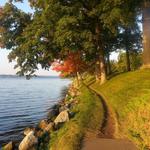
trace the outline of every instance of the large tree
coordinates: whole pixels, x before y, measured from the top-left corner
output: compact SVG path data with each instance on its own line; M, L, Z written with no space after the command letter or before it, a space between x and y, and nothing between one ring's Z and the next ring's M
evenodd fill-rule
M16 7L11 3L6 3L6 5L2 8L2 12L0 16L0 26L2 30L0 32L1 42L3 47L12 50L9 55L9 61L16 60L17 63L15 67L19 69L18 74L21 75L25 75L29 76L34 74L34 73L38 68L38 64L39 64L45 69L49 69L50 65L50 61L53 61L54 57L59 57L57 51L58 53L59 49L55 44L53 44L53 29L54 23L53 25L54 20L53 15L55 14L56 6L55 8L50 10L50 15L42 9L37 9L34 14L34 15L27 14L23 12ZM53 18L53 19L49 20L49 18L47 17L49 17Z
M134 9L135 3L134 1L128 1L130 2L125 1L119 2L121 1L107 0L99 1L95 0L93 1L89 0L85 1L65 1L65 0L60 2L60 3L64 8L65 6L64 12L60 13L63 14L58 22L57 27L56 34L55 38L57 43L61 46L66 47L71 46L75 48L79 46L82 50L86 53L90 51L95 52L95 56L99 65L101 83L104 83L106 80L106 76L105 53L105 48L109 41L106 36L107 36L109 32L115 34L115 33L118 29L118 25L123 24L123 25L127 25L132 22L133 22L135 15ZM125 14L127 15L122 15Z
M19 74L24 75L32 75L38 67L37 68L38 64L41 64L43 68L47 69L50 65L53 60L58 57L63 58L68 51L78 51L85 56L84 60L89 59L88 55L91 55L95 57L94 60L99 66L101 83L104 83L106 81L106 77L105 54L106 56L105 48L109 41L106 37L110 33L115 35L119 25L127 25L133 21L135 16L135 8L139 2L139 0L124 0L120 1L112 0L49 0L45 1L39 0L30 0L31 5L35 10L34 15L28 19L29 21L23 20L25 26L22 26L21 32L17 32L21 30L19 30L18 26L12 27L16 23L14 19L9 23L10 17L5 13L6 9L6 6L3 9L2 14L0 17L0 21L5 23L0 24L3 31L0 31L2 42L4 46L8 45L10 41L15 39L14 43L9 48L13 49L10 55L10 60L17 59L17 65L20 69ZM22 14L21 10L16 9L18 14ZM11 5L11 7L15 8L11 2L7 5ZM7 30L8 38L4 32L4 31ZM11 16L15 16L14 10ZM11 28L13 29L13 35L10 29ZM14 38L10 37L15 34ZM26 17L27 14L23 13ZM20 15L19 18L23 18ZM19 21L17 24L21 23Z
M5 6L0 8L0 43L1 47L8 49L16 48L17 47L19 43L18 44L17 38L22 34L25 27L29 25L30 19L31 18L30 14L27 14L20 10L15 6L11 3L6 3Z
M118 48L122 50L125 50L126 52L126 69L127 71L131 71L131 64L130 55L132 52L136 52L141 51L142 47L142 43L141 45L142 40L141 36L141 32L139 28L138 21L135 21L135 23L131 25L129 25L125 27L120 28L120 33L118 35L119 46Z
M143 6L143 45L144 49L143 54L143 67L146 68L144 67L148 68L146 67L150 68L150 1L147 1L145 0Z

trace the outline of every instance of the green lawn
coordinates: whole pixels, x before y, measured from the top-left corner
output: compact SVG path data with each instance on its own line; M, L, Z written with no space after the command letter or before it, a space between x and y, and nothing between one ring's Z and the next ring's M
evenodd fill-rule
M90 91L87 87L83 86L80 89L81 94L77 97L77 98L79 102L72 111L76 113L74 117L68 122L64 124L64 126L59 130L53 133L51 137L50 144L50 150L76 150L80 149L80 145L83 137L86 131L89 130L93 130L95 131L99 129L103 119L103 110L101 102L98 97L94 94L90 92Z
M148 69L146 70L141 70L133 72L127 73L122 74L115 77L106 82L104 85L100 86L99 83L94 83L94 84L90 86L98 92L96 93L100 93L106 100L108 104L114 111L118 124L118 132L117 136L123 138L128 138L135 142L139 149L145 149L145 150L150 148L150 70Z

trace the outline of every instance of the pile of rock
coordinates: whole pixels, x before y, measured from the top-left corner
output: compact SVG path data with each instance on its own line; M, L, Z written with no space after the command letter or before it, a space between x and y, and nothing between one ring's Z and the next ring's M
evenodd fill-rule
M70 96L75 97L79 95L80 94L79 90L72 85L71 85L68 91L68 94L69 92Z
M36 150L37 148L40 144L42 140L41 140L45 135L48 136L49 136L51 132L60 128L62 124L69 121L70 117L74 116L73 115L73 113L71 111L72 109L78 102L75 97L76 96L79 94L73 87L71 87L65 99L69 98L70 96L69 100L62 100L56 105L51 108L48 114L48 116L46 120L44 120L40 121L40 122L36 128L31 128L27 127L24 131L24 134L25 136L19 145L17 149L22 150ZM5 150L15 150L13 142L11 142L9 143L2 148Z

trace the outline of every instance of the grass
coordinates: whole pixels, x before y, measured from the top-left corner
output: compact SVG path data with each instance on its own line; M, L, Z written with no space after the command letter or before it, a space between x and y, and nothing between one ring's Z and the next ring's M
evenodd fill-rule
M118 124L118 137L124 138L128 138L134 142L138 147L140 149L147 150L145 149L150 149L150 70L148 69L146 70L141 70L133 72L127 73L122 74L115 77L106 82L104 85L100 86L99 83L95 83L91 85L91 88L95 89L95 91L103 96L107 101L109 106L111 106L113 110L115 113Z
M82 140L87 130L93 130L95 131L99 129L103 119L103 110L102 105L98 97L90 91L87 87L83 86L80 89L81 94L77 97L78 103L73 109L72 111L75 112L75 116L68 122L64 124L64 126L57 131L52 133L50 143L50 150L76 150L80 149L81 143Z

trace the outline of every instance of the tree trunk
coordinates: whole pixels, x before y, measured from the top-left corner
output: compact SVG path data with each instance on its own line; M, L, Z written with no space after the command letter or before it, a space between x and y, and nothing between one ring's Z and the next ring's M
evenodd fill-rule
M128 47L126 49L126 59L127 71L131 71L131 66L130 59L130 55Z
M126 27L125 30L125 42L126 56L126 67L127 71L131 71L131 67L130 58L130 51L129 42L129 38L131 30L130 29Z
M110 75L112 73L110 60L110 54L108 52L107 57L107 74Z
M77 71L76 73L75 80L76 78L75 83L75 87L78 88L80 83Z
M105 61L103 52L101 49L99 58L100 66L100 77L101 81L100 84L101 84L105 83L107 79L106 74Z
M146 68L150 68L150 2L147 2L145 1L143 9L143 45L144 49L143 54L143 67Z
M82 77L80 73L78 72L77 71L77 75L79 82L82 81Z
M96 42L97 50L99 53L99 63L100 77L100 84L103 84L106 80L106 73L105 62L104 55L103 46L100 36L101 38L100 33L100 26L97 22L95 30L96 36Z
M100 72L99 65L99 61L97 61L95 65L95 75L96 81L100 81Z

